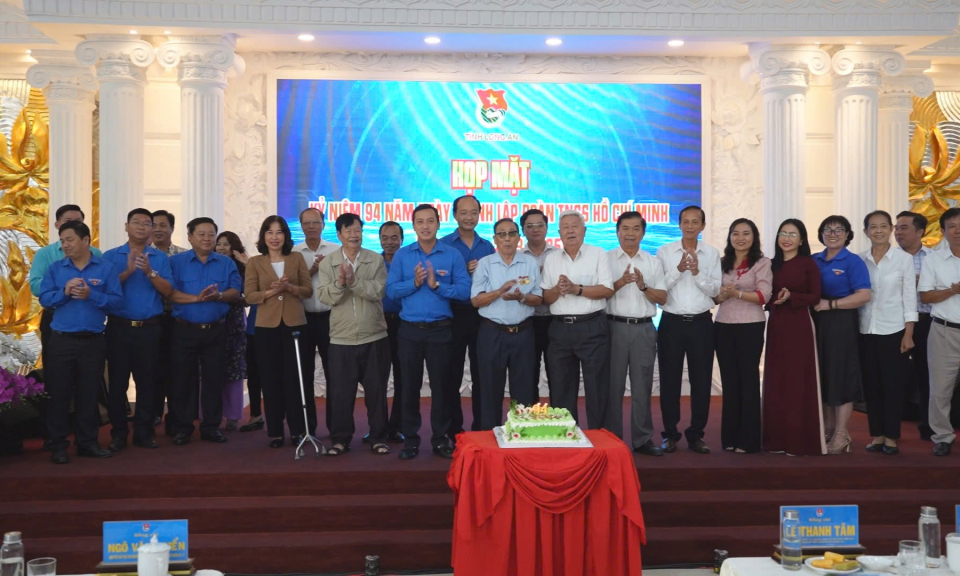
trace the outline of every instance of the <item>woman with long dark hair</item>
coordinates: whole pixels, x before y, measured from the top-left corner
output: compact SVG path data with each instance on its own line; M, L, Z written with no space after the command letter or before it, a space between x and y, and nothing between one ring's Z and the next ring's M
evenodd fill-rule
M859 352L860 323L858 309L871 300L871 282L867 267L862 258L846 249L855 236L851 224L843 215L832 215L823 220L818 230L818 237L826 249L813 257L820 270L821 278L821 299L814 308L817 336L825 429L828 439L828 453L835 454L852 451L852 443L848 430L854 402L861 399L862 379Z
M762 254L759 232L754 222L748 219L740 218L731 223L721 264L722 278L720 293L714 300L719 304L714 320L716 351L721 376L723 393L721 439L724 450L740 453L755 453L761 449L760 360L763 348L766 319L763 306L770 301L772 286L771 261Z
M226 419L225 431L236 431L243 412L243 389L244 381L247 377L246 348L246 321L244 310L246 303L241 299L232 303L226 316L224 336L227 340L225 351L225 382L223 390L223 414ZM242 278L245 272L245 265L248 259L243 244L238 235L230 231L223 231L218 235L215 248L216 252L233 260Z
M821 282L819 269L812 259L806 228L800 220L788 219L781 224L777 232L775 256L772 262L773 280L772 302L767 305L769 312L763 382L763 450L796 455L825 454L827 450L823 430L816 339L810 308L821 300Z

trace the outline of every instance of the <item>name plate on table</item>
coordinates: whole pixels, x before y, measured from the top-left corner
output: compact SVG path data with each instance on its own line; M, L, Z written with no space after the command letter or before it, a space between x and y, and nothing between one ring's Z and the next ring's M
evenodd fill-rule
M780 506L781 520L785 510L797 510L799 515L799 535L802 547L854 547L859 546L859 526L858 505L836 505L832 506Z
M157 536L159 542L170 544L170 563L183 562L188 561L188 520L152 520L150 521L103 522L103 564L136 564L139 546L150 542L153 536Z

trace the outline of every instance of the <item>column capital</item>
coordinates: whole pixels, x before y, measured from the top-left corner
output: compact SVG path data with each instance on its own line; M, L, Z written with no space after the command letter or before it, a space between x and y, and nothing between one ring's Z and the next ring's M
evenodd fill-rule
M906 63L905 69L900 75L893 77L882 77L880 96L881 96L880 105L881 109L890 109L894 108L912 110L913 106L913 95L924 98L933 93L935 87L933 79L925 75L924 71L930 67L930 61L911 61Z
M39 62L27 70L26 80L33 87L43 90L45 98L51 102L74 102L94 106L94 94L97 89L97 81L91 66L80 65L72 51L34 51L31 56Z
M759 76L761 92L782 88L807 88L808 74L823 75L831 70L831 59L829 54L815 45L772 45L765 43L751 43L749 47L750 61L744 65L741 74L745 80L754 74Z
M905 68L906 62L905 57L890 46L872 46L848 45L834 54L832 58L832 66L835 74L834 83L834 89L839 90L849 88L857 88L880 89L881 83L881 74L885 76L896 76L902 73Z
M138 35L90 34L76 48L76 58L84 65L96 65L98 79L104 80L133 80L145 83L145 69L155 60L155 51L152 45Z
M229 73L241 74L244 67L244 60L235 53L235 35L229 34L220 36L170 36L167 42L157 49L157 61L166 68L179 67L179 82L190 81L225 86Z

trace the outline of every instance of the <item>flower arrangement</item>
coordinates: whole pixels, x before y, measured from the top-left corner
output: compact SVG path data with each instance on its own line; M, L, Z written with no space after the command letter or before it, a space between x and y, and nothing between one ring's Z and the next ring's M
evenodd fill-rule
M9 334L0 334L0 413L20 404L23 399L28 398L41 397L46 394L44 385L33 378L27 376L31 369L30 353L19 339Z

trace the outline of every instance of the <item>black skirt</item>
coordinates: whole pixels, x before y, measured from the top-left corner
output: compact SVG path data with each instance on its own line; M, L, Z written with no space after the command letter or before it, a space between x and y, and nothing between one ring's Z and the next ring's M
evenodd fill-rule
M817 312L814 316L816 330L822 399L824 404L835 407L847 403L860 401L862 397L862 380L859 353L859 314L857 309L851 310L832 310Z

